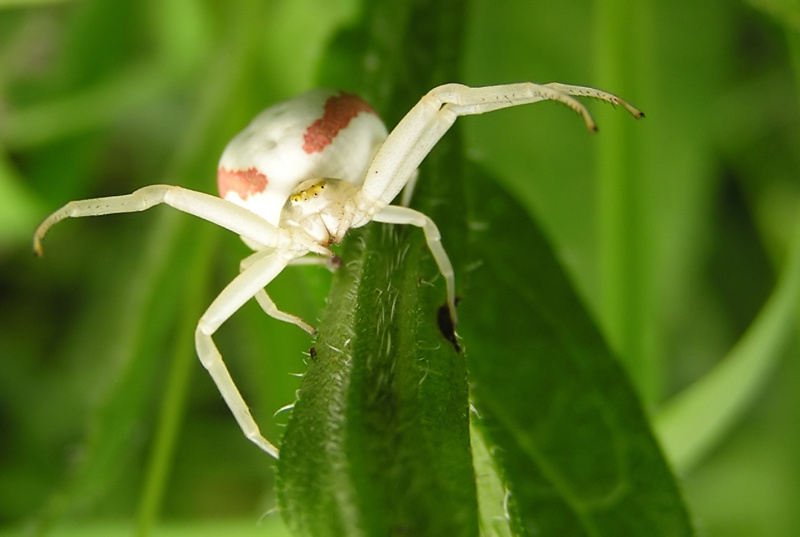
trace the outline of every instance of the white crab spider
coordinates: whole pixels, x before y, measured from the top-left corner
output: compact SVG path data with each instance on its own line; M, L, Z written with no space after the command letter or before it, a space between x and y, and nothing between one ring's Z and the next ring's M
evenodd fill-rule
M219 225L240 235L246 244L256 252L241 262L241 273L223 289L199 320L195 336L198 357L210 374L246 437L277 459L278 448L262 436L211 337L218 327L253 296L269 316L294 324L314 335L315 329L297 316L279 310L264 289L287 265L306 260L323 263L335 257L328 246L341 241L348 230L373 221L396 224L409 224L422 228L428 246L445 280L447 301L452 321L456 321L454 271L441 242L438 229L429 217L411 208L389 204L415 176L418 165L459 116L477 114L545 100L562 102L580 114L591 132L597 129L587 109L572 96L591 97L624 107L638 119L644 114L615 95L592 88L551 83L544 85L524 83L475 88L452 83L436 87L421 99L389 134L371 106L354 95L332 90L314 90L266 109L229 143L221 157L217 176L221 198L175 186L149 185L127 195L70 202L44 220L34 234L34 250L41 256L41 241L51 226L65 218L143 211L161 202ZM323 257L300 259L312 252Z

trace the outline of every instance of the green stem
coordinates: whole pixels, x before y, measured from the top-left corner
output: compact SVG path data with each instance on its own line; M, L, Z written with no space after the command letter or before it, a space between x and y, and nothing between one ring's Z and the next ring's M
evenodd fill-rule
M196 363L192 334L197 322L197 312L203 308L206 297L204 291L213 265L212 258L218 233L203 233L193 249L194 255L187 259L187 266L197 268L187 274L186 288L187 296L184 302L183 317L177 331L178 339L165 386L166 393L162 402L154 444L147 469L139 507L137 522L137 535L144 536L149 535L156 521L162 502L174 455L176 443L185 412L189 385Z
M213 265L212 258L218 233L204 233L190 251L194 254L186 265L192 268L185 283L188 295L185 304L185 313L178 332L181 336L174 353L174 357L165 388L166 394L162 403L157 431L140 498L137 526L137 536L148 536L157 521L168 479L178 434L185 409L189 382L195 363L194 339L187 334L193 334L197 321L198 312L202 310L206 296L204 292ZM207 147L208 136L214 132L215 123L222 114L222 109L232 93L234 81L240 79L245 62L239 61L252 50L253 23L258 3L248 2L236 11L237 15L232 24L234 39L230 50L221 52L209 71L208 82L202 95L195 115L194 128L188 129L193 135L187 136L176 150L168 177L184 178L178 182L189 186L192 182L192 176L197 177L195 164L202 159Z
M654 329L649 264L652 252L648 238L649 205L646 185L647 171L641 154L644 149L642 126L623 121L602 119L607 111L598 110L598 115L603 128L598 139L597 174L599 189L599 248L601 292L601 317L607 338L627 369L647 406L658 398L658 369L651 342ZM596 29L598 86L633 100L640 98L647 92L647 82L649 41L648 32L651 8L648 2L635 4L622 0L598 0L596 10Z
M776 287L758 316L741 339L718 365L704 377L676 396L664 406L654 420L655 430L668 457L678 473L687 473L722 439L763 390L778 362L787 343L797 332L798 306L800 302L800 210L799 206L796 227L783 271ZM787 36L796 83L800 89L800 34L790 29Z
M704 377L676 396L664 406L654 420L655 430L668 457L677 473L687 473L721 440L763 389L775 368L788 340L796 333L797 306L800 301L800 220L799 216L788 260L777 286L755 321L723 361Z

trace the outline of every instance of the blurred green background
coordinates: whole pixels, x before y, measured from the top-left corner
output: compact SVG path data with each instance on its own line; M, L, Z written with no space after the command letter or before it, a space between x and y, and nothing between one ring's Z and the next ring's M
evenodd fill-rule
M275 506L273 463L244 439L194 355L191 333L203 309L236 271L247 250L236 237L163 207L141 214L65 222L48 234L43 260L31 255L30 238L38 221L68 200L129 192L143 185L164 182L214 193L216 160L226 142L261 108L314 86L321 56L336 31L359 19L360 2L292 1L0 1L0 534L51 529L54 535L129 533L156 520L157 535L282 532L279 516L259 518ZM647 410L657 417L665 401L713 369L748 331L780 278L800 214L798 79L800 72L800 8L782 0L674 2L473 0L469 3L460 82L481 85L530 80L592 85L616 92L646 111L647 120L635 123L590 103L601 129L590 137L573 115L550 103L461 120L469 157L495 172L544 227L569 274L633 378ZM800 376L795 316L790 336L763 360L762 375L737 422L694 461L678 467L689 507L702 534L713 536L796 535L800 527L800 398L795 387ZM294 327L268 320L252 302L219 331L219 344L268 438L277 438L286 417L272 413L293 400L311 340ZM308 319L318 319L330 277L318 270L300 268L282 274L269 291L279 305Z

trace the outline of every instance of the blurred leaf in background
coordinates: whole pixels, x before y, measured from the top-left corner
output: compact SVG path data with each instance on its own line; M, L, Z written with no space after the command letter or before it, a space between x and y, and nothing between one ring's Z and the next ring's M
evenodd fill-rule
M64 223L47 236L43 261L30 255L30 234L39 218L71 199L123 193L161 181L213 193L216 159L229 138L263 107L331 78L336 63L325 51L340 28L358 24L372 3L305 1L0 2L0 400L0 532L29 528L82 535L156 527L163 535L225 531L205 520L235 519L243 534L274 504L274 464L246 442L194 357L190 334L203 309L235 272L247 249L234 237L171 210ZM668 3L611 1L543 2L472 0L463 14L464 45L451 51L467 85L553 80L597 86L617 92L646 111L649 119L638 124L593 105L601 131L588 136L574 117L555 105L517 108L463 121L462 136L469 158L490 171L540 224L576 290L626 368L681 480L693 518L701 532L710 536L793 535L799 525L800 476L797 320L797 222L800 207L798 113L800 62L796 8L788 2L679 1ZM219 344L268 438L278 438L285 417L271 414L293 400L310 342L304 333L266 318L250 303L219 331ZM283 273L270 290L277 304L314 322L320 317L331 276L301 268ZM399 67L405 54L423 54L435 44L393 45L391 24L374 32L386 38L386 57L364 59L364 73L378 65ZM282 534L279 517L272 516L258 534ZM493 231L513 238L519 228ZM391 127L402 109L386 115Z

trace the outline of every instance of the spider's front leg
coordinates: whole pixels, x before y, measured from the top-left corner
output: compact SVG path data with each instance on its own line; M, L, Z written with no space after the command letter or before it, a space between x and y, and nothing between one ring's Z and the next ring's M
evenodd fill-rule
M137 212L142 211L163 203L179 210L216 224L240 235L251 238L264 246L283 248L291 247L297 239L285 231L270 224L265 220L249 210L214 196L180 187L168 185L150 185L127 195L72 201L50 215L39 225L34 235L34 251L41 256L42 252L42 240L52 226L64 219L91 216ZM326 256L331 255L329 250L310 240L305 240L298 246Z
M636 118L645 117L639 110L615 95L593 88L552 83L543 85L526 82L522 83L474 88L458 84L446 84L432 89L406 115L389 135L377 152L366 174L363 186L355 197L354 204L359 212L353 223L354 228L371 219L384 222L412 224L423 228L430 249L447 283L448 302L452 320L456 321L454 282L452 266L441 244L438 230L429 217L412 210L388 205L413 178L419 165L459 116L480 114L509 107L549 100L563 103L581 115L590 131L596 131L596 125L586 107L573 97L589 97L622 106Z
M380 206L389 204L407 183L424 158L460 116L481 114L505 108L549 100L562 103L581 115L590 131L596 131L596 126L589 112L583 104L573 97L588 97L623 107L636 118L644 117L643 113L616 95L593 88L553 83L543 85L526 82L522 83L474 88L458 84L447 84L434 88L412 108L389 135L376 154L367 172L361 195L366 200L372 200Z

